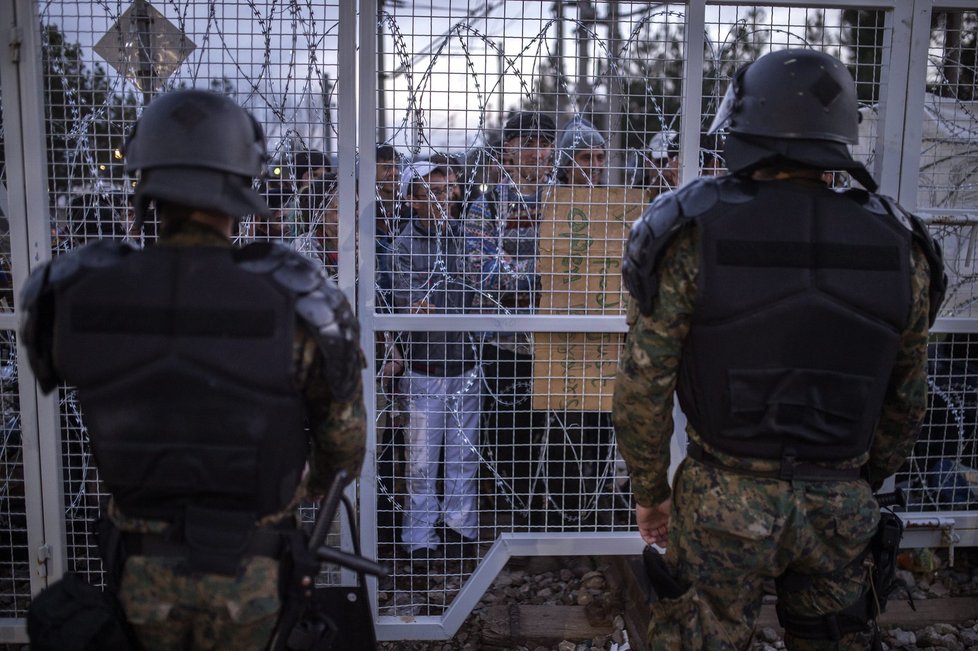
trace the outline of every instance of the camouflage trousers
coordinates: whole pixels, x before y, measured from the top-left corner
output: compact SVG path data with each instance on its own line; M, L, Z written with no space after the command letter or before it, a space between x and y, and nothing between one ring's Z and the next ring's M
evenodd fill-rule
M746 649L751 639L766 588L787 573L805 578L777 584L779 603L797 616L816 616L839 611L856 602L867 584L871 556L863 555L877 527L879 509L868 484L863 481L790 482L737 474L686 458L678 471L674 483L669 543L665 559L680 585L691 586L680 598L655 602L648 632L649 648L657 651ZM871 638L868 631L845 635L841 641L805 640L786 634L787 648L797 650L839 649L868 650Z
M236 576L190 573L178 569L179 559L135 556L127 558L119 593L119 599L136 634L147 651L195 650L264 649L272 635L280 605L278 586L278 561L265 557L254 557L247 561Z

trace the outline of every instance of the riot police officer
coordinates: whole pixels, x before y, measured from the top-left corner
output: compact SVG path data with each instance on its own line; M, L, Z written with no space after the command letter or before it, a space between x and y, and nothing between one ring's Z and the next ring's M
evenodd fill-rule
M365 420L360 373L363 367L357 323L345 297L314 263L274 243L235 248L230 240L237 218L270 211L252 185L266 158L263 130L251 115L221 94L187 89L164 94L147 106L125 148L127 171L140 174L134 195L137 222L145 221L153 208L161 221L159 242L140 251L120 242L98 241L57 258L33 273L24 291L22 335L41 388L50 392L62 381L77 388L100 477L111 494L99 540L108 577L142 645L147 649L263 649L272 634L280 607L279 580L281 562L304 543L295 531L294 509L303 494L323 494L339 470L356 476L364 455Z
M868 586L869 544L878 528L879 508L872 491L900 466L913 446L926 406L927 334L944 294L943 264L935 244L920 221L874 191L877 184L846 148L858 139L858 110L854 81L841 61L808 49L769 53L735 73L711 131L725 128L728 175L697 180L657 198L633 226L622 268L630 295L629 331L615 387L614 416L619 448L630 470L640 532L646 543L663 545L674 592L654 603L648 641L652 649L744 649L748 645L759 612L765 583L774 580L788 649L869 649L876 604ZM674 390L689 421L689 449L670 487L667 481ZM823 171L842 169L866 188L837 192L823 184Z

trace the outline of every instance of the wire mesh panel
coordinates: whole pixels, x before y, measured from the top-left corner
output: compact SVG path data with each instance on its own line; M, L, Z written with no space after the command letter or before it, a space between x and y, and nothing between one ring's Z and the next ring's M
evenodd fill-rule
M950 286L942 314L953 317L974 317L977 313L978 290L976 282L975 242L978 235L978 125L978 85L975 77L976 35L978 15L975 11L935 11L933 15L927 70L927 86L923 98L923 123L920 147L920 181L918 191L918 205L941 236Z
M921 435L910 459L896 477L897 485L906 489L908 510L916 512L971 510L978 506L978 360L978 345L972 333L936 335L930 347L928 387L929 405Z
M978 233L978 87L975 76L978 24L976 11L938 10L932 14L925 86L923 90L923 119L917 200L919 212L924 216L942 248L948 280L948 295L939 313L951 324L956 320L978 316L976 279L975 243ZM978 341L974 332L946 332L940 320L931 338L928 382L930 403L922 434L911 458L897 476L897 485L908 489L908 510L919 512L974 510L978 505L978 460L975 449L978 444L978 391Z
M15 331L0 329L0 438L0 617L21 617L25 615L30 593L30 559L27 536L26 495L23 460L23 448L18 366ZM9 210L7 199L7 167L4 153L7 141L2 105L0 100L0 313L9 315L15 308Z
M392 615L442 615L492 543L502 534L524 532L627 532L634 528L634 509L623 464L616 452L610 414L610 385L596 377L587 391L571 365L548 365L544 372L518 360L500 364L500 358L488 356L485 332L412 332L389 335L403 345L409 365L401 376L385 385L387 405L378 421L378 558L394 570L380 585L380 613ZM599 334L535 333L537 353L563 358L572 347L580 360L618 359L619 341ZM424 364L417 360L417 348L445 348L445 340L459 342L456 352ZM435 364L465 368L456 375L432 375Z
M573 3L501 2L470 8L461 4L382 6L379 17L378 141L395 149L400 164L397 191L387 210L378 200L378 307L410 324L413 315L448 314L493 317L473 331L388 330L378 337L378 556L394 568L378 595L381 615L444 615L493 542L506 533L629 532L633 508L614 444L610 400L622 335L618 332L591 332L585 320L577 322L574 332L554 332L532 327L535 317L623 317L627 304L620 280L620 262L628 228L651 198L678 182L677 148L683 56L683 8L633 3Z
M706 134L734 71L769 51L811 47L841 58L852 72L863 119L855 155L873 170L885 107L881 105L894 63L894 28L885 8L708 4L704 25L686 26L684 5L504 2L471 10L450 5L381 8L378 140L398 150L400 182L386 221L388 267L378 254L378 288L391 299L377 304L410 322L410 314L477 314L503 317L477 332L386 331L378 340L378 368L382 373L378 426L380 495L378 499L379 555L396 569L380 591L381 613L400 616L443 614L488 544L506 532L627 531L630 517L624 474L615 454L608 404L621 335L588 326L586 316L623 315L628 301L619 284L617 267L628 226L655 195L681 183L679 142L698 142L695 174L724 173L723 139ZM699 124L684 123L683 86L688 82L689 29L704 32L704 63ZM554 315L582 317L572 333L555 333L531 324ZM829 172L825 180L840 190L855 185L846 172ZM478 504L478 517L462 518L455 503ZM479 482L461 480L451 473L472 472L473 463L479 466ZM470 392L481 391L479 407L464 406ZM695 140L680 137L693 128ZM476 427L472 410L481 409Z
M25 616L31 593L31 557L28 538L27 485L24 469L24 435L20 395L20 377L16 337L14 329L1 329L0 334L0 438L0 618L21 618ZM4 111L4 101L0 98L0 313L9 319L5 327L17 322L11 317L17 303L14 281L11 211L9 199L8 152L16 147L10 141L17 140L16 127L7 122L9 115L18 113L15 106L11 112ZM4 75L4 84L13 84L13 79Z
M946 10L933 12L930 45L927 64L927 84L924 96L924 126L921 146L920 179L918 190L918 206L928 209L963 209L973 212L978 204L978 85L975 71L977 43L978 15L975 11Z
M130 192L134 179L123 172L124 140L141 107L164 90L191 87L223 92L253 112L265 129L271 159L261 188L275 212L269 220L246 219L240 226L239 238L279 240L319 261L335 275L338 253L338 218L335 199L337 6L268 2L227 3L200 1L179 4L139 2L104 2L94 5L49 2L42 9L51 191L55 248L67 249L94 237L140 237L153 234L153 225L133 229Z
M339 254L336 198L337 98L337 3L223 2L136 2L44 3L40 6L52 251L56 255L96 239L127 239L140 246L154 241L157 226L152 212L144 225L134 224L132 188L136 180L123 169L124 142L142 108L162 91L197 87L223 93L250 110L264 127L269 149L268 169L258 188L275 211L270 219L245 218L239 226L236 241L268 240L281 242L321 263L328 274L336 276ZM102 584L101 565L91 532L106 496L100 486L75 390L62 386L60 397L68 566L96 585ZM316 517L313 504L299 510L304 522Z
M855 80L860 112L873 117L861 120L860 141L853 149L854 155L872 169L874 157L881 86L885 81L884 44L891 35L891 29L885 26L885 12L881 10L859 9L828 9L816 7L783 7L736 5L708 5L706 16L706 69L704 73L704 105L702 131L709 128L732 74L741 66L770 51L792 48L816 49L840 58L848 67ZM848 187L851 183L846 173L838 172L829 180L834 187ZM710 142L701 157L713 153L722 160L721 143Z
M87 429L84 425L76 391L68 387L63 387L59 389L61 422L65 501L65 521L68 567L94 585L103 585L102 562L92 534L100 512L100 502L105 498L92 457Z

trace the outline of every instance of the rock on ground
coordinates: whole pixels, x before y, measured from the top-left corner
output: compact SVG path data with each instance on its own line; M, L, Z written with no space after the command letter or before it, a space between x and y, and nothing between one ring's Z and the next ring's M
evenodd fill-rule
M380 643L380 651L569 651L623 651L628 648L623 613L613 613L608 620L612 622L609 633L590 640L561 640L553 644L543 645L531 639L501 645L484 639L484 617L489 607L501 605L587 605L596 602L608 605L605 561L597 557L513 559L500 574L453 639L445 641L405 641ZM907 552L909 556L901 575L913 592L915 599L930 599L947 597L978 596L978 549L957 549L955 567L948 567L946 550L928 550L924 552ZM888 651L964 651L978 648L978 621L969 621L959 625L937 624L915 630L895 627L882 630L884 649ZM779 630L764 627L756 632L750 651L777 651L785 648ZM927 563L915 563L915 556L920 556Z

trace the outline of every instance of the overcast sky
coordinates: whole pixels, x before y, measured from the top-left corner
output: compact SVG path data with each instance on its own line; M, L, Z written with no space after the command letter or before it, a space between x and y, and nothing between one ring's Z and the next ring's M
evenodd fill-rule
M552 34L553 2L423 0L385 9L391 17L383 25L386 72L399 71L385 76L388 136L399 144L414 140L420 125L424 139L439 148L462 148L480 139L480 121L497 124L501 111L521 106L542 60L554 56ZM151 5L184 31L197 48L172 77L187 83L226 76L238 89L240 99L262 119L272 140L294 133L311 146L326 148L327 132L320 75L328 75L335 84L337 73L338 5L315 2L165 2L158 0ZM44 3L42 20L62 26L70 40L77 40L85 49L87 60L105 64L91 49L131 3L104 1ZM777 45L799 44L809 10L765 9L767 38ZM717 43L728 37L730 25L746 17L745 9L707 7L708 36ZM564 71L576 76L574 23L578 8L565 2ZM619 2L621 36L627 40L650 5L646 2ZM653 5L649 25L681 25L685 9L683 5ZM600 26L592 53L591 69L607 57L607 30ZM606 16L607 3L597 2L598 16ZM653 27L647 27L634 41L641 42ZM336 119L334 96L331 118Z

